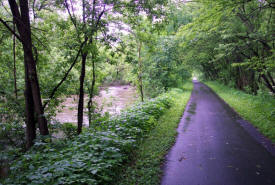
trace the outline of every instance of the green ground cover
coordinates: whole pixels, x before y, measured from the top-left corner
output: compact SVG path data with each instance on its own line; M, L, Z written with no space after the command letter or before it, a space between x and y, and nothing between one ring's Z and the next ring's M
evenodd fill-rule
M210 82L204 82L211 88L240 115L246 120L253 124L262 134L271 139L274 144L275 141L275 98L269 95L263 94L256 96L249 94L243 92L212 81Z
M186 105L190 97L193 85L190 81L184 85L183 90L179 89L172 91L173 104L171 108L162 115L159 120L157 125L143 142L139 146L132 156L132 162L127 165L123 170L119 178L120 182L115 184L127 185L142 184L146 184L150 185L159 184L161 175L162 174L161 167L164 161L166 153L174 143L177 132L176 129L181 118Z
M152 99L148 100L143 103L137 103L117 116L101 121L90 129L86 129L81 135L68 139L53 142L49 139L48 143L37 141L33 147L27 152L21 156L11 164L11 175L1 183L6 184L41 184L45 185L62 184L110 184L116 180L122 168L132 160L133 151L144 151L141 156L147 156L146 151L142 149L144 147L150 149L147 152L150 159L146 158L145 160L150 160L156 157L155 163L159 164L151 167L158 168L157 172L159 172L161 162L160 158L164 156L170 145L174 142L175 128L183 111L184 106L187 101L190 94L191 88L189 83L189 89L183 91L180 89L176 89ZM158 152L153 153L156 144L158 144ZM155 173L156 179L158 178L158 173ZM158 136L158 141L153 140ZM142 144L144 140L147 144ZM147 166L151 166L150 162Z

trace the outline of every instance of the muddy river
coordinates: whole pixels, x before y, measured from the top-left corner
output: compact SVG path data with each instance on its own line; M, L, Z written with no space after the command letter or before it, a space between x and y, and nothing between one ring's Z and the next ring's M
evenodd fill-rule
M112 86L106 87L101 88L99 95L99 96L95 97L95 101L96 101L100 109L102 109L102 113L108 112L112 115L118 114L121 110L126 108L134 103L138 100L138 95L135 87L128 85L123 85L119 86ZM73 123L77 123L77 115L78 97L77 95L73 95L71 96L66 98L65 100L60 107L61 111L57 113L56 118L56 120L62 123L69 122ZM86 113L84 113L84 117L83 121L84 125L88 125L88 118ZM88 98L87 94L86 96L85 94L85 106L87 106ZM87 112L87 109L85 109L84 112Z

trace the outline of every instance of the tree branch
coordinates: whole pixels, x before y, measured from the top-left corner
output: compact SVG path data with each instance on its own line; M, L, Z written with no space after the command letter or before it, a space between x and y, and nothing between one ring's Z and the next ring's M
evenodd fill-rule
M0 22L15 36L18 40L20 40L21 43L22 41L22 40L20 36L7 24L7 22L0 18Z
M74 26L76 30L77 34L77 35L79 42L81 41L80 36L79 30L77 26L76 18L74 13L74 9L73 6L72 1L70 1L71 3L72 9L72 13L71 13L68 2L66 1L68 0L65 0L64 3L65 8L66 8L68 13L70 17L70 19Z
M81 52L83 47L87 42L88 40L86 39L80 46L80 47L74 60L70 67L67 71L64 76L54 89L52 91L48 99L43 106L43 110L44 109L54 96L59 87L60 87L67 78L70 72L76 63L79 56Z

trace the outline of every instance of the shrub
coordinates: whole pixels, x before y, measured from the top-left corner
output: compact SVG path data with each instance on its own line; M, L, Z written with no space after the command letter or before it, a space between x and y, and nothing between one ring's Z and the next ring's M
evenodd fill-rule
M61 131L63 131L66 137L66 138L71 139L77 135L77 126L71 123L65 123L61 125Z
M3 166L4 166L11 161L17 156L21 154L25 147L25 137L24 128L21 123L16 122L6 123L1 123L0 121L0 169L2 165Z
M107 120L103 119L100 125L95 128L89 129L80 135L70 140L62 140L51 143L36 142L33 148L27 152L14 162L11 167L11 175L5 180L4 184L109 184L115 177L121 166L128 158L130 153L136 147L138 142L157 124L156 120L172 105L172 100L167 93L157 98L136 105L116 116ZM63 131L70 135L74 135L72 124L66 124Z

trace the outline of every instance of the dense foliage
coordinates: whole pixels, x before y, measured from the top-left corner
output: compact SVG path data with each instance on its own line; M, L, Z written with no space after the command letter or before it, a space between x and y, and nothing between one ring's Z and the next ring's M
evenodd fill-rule
M179 39L183 39L182 50L185 55L183 60L193 65L197 71L201 71L201 77L210 80L218 80L228 85L232 86L250 93L257 94L259 90L269 91L274 94L275 92L274 72L275 68L274 57L274 2L270 1L260 1L256 0L248 1L239 0L235 1L218 0L214 1L209 1L200 1L191 5L196 9L195 13L191 13L193 20L188 24L181 27L177 33Z
M142 100L148 98L156 96L170 88L178 85L191 74L180 65L180 59L174 56L164 56L177 47L162 41L165 37L169 38L164 31L166 26L162 26L166 11L163 7L168 4L166 0L148 2L142 1L84 1L79 2L73 1L25 1L19 2L13 1L1 1L0 12L1 43L0 68L1 72L0 85L1 89L0 94L0 122L6 123L26 125L26 147L29 149L37 135L47 135L52 133L50 125L64 96L75 94L79 94L78 109L78 133L81 133L84 110L87 106L89 112L90 124L96 112L96 105L93 99L98 93L98 88L104 84L131 83L140 89ZM84 103L84 94L89 94L89 101ZM28 31L21 30L23 21L27 26L23 26ZM169 51L165 50L167 45L171 47ZM38 128L40 133L35 133ZM162 49L162 53L158 53Z
M139 103L124 112L120 115L100 123L95 127L88 130L71 140L70 139L52 143L36 142L32 148L18 159L14 161L11 167L11 176L5 180L4 184L108 184L116 177L116 173L124 162L127 161L129 154L146 135L151 130L155 127L156 121L172 104L171 94L167 93L143 103Z

